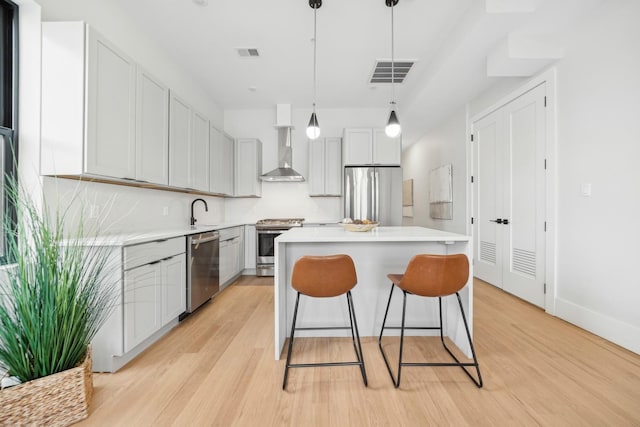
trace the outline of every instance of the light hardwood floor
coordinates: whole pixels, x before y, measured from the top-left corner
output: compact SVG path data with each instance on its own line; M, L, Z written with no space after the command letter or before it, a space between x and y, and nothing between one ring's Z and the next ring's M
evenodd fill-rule
M379 352L375 338L364 338L363 343L369 386L364 388L358 367L291 369L287 392L281 390L284 361L273 360L273 295L272 278L243 277L140 356L116 374L96 374L94 378L95 392L88 418L81 425L136 426L153 425L290 426L401 426L450 425L640 426L640 356L634 354L552 316L481 281L475 281L475 343L485 387L478 390L459 368L404 368L401 389L394 389ZM351 359L354 355L350 339L299 339L294 350L296 361ZM407 360L425 356L445 358L436 338L409 338L405 348ZM395 353L395 343L392 337L385 347Z

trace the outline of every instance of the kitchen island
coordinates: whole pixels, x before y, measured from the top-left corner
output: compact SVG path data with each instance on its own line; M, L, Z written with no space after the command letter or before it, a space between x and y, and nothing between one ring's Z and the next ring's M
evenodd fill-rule
M348 254L353 258L359 282L352 292L360 336L378 336L380 330L391 285L386 275L390 273L403 273L411 257L419 253L446 254L464 253L470 259L470 272L467 284L460 293L471 332L473 332L473 294L471 241L469 236L414 226L408 227L380 227L368 232L349 232L340 227L296 228L281 234L275 241L274 305L275 309L275 358L280 359L285 340L290 331L295 294L290 282L292 269L296 260L305 255ZM299 310L297 327L338 326L348 325L348 311L345 297L327 299L302 297ZM457 302L454 297L443 298L443 319L445 333L467 356L471 355ZM407 299L407 326L436 326L438 321L437 298L411 297ZM400 325L402 291L395 290L389 313L387 325ZM349 336L349 330L326 330L322 331L298 331L295 336ZM404 332L407 335L435 335L437 331L412 330Z

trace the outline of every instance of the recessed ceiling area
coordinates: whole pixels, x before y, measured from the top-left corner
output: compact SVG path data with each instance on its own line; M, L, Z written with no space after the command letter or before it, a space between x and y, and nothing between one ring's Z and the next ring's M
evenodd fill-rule
M505 77L532 75L560 58L570 42L572 30L604 0L400 0L394 8L395 57L416 61L404 83L395 86L399 113L403 121L403 140L410 143L461 105ZM312 104L313 44L313 11L306 0L282 0L267 2L252 0L212 0L204 7L191 0L112 0L156 40L177 63L181 64L222 109L252 109L271 108L287 99L296 109ZM389 101L389 83L381 83L378 90L371 90L372 66L377 60L391 57L391 16L384 0L325 0L317 11L317 108L385 108ZM247 57L239 54L239 48L246 49Z

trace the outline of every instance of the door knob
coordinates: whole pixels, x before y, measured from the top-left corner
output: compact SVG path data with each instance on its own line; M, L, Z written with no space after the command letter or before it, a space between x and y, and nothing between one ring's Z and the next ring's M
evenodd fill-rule
M499 224L502 224L503 222L503 220L499 218L495 220L488 220L491 222L495 222Z

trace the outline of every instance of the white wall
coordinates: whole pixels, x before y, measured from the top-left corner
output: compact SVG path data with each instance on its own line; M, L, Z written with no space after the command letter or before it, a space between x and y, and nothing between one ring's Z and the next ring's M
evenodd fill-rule
M640 280L637 269L640 258L640 189L640 169L637 164L640 157L640 26L636 23L640 13L640 1L608 1L586 26L581 34L576 34L576 44L558 65L558 226L557 315L602 335L640 354ZM592 197L581 196L581 184L592 184Z
M640 30L636 22L640 12L640 2L628 0L612 0L603 4L575 35L565 57L557 63L557 125L558 131L556 160L557 174L557 230L555 305L556 315L640 354L640 281L636 266L640 258L640 190L640 169L637 165L640 154ZM415 223L445 229L446 225L429 220L425 204L426 170L449 161L454 164L454 216L457 210L455 178L465 141L459 134L465 130L465 119L459 110L404 153L405 178L419 179L421 183L414 182ZM522 83L515 78L501 83L467 103L469 118L496 103ZM581 196L582 184L591 184L592 196ZM468 191L465 184L459 192Z
M53 209L59 204L63 208L70 207L69 218L77 220L82 211L88 232L131 232L162 228L181 227L189 224L191 201L198 196L180 193L44 177L42 187L49 207ZM190 73L171 60L156 42L148 38L115 3L107 0L37 0L42 7L42 21L81 20L85 21L191 104L210 119L216 127L223 128L223 111L201 88L193 84ZM199 224L217 224L224 221L224 199L206 196L210 211L205 213L201 203L196 205L196 216ZM38 171L37 153L30 154L28 158L21 157L21 169ZM39 130L32 125L22 130L39 136ZM100 212L96 218L89 218L92 205ZM39 44L40 35L38 31L37 38ZM165 206L169 212L165 216Z
M419 140L403 151L403 179L413 179L413 217L403 217L403 224L423 226L463 234L467 234L467 198L466 183L467 171L466 148L466 112L464 108L457 111ZM429 213L429 177L430 171L446 164L452 164L453 210L452 220L432 219Z
M311 221L318 220L339 220L343 214L342 197L309 197L308 183L281 183L262 182L262 198L227 199L225 205L225 218L229 221L254 222L260 218L301 217ZM258 110L225 110L225 128L232 136L240 138L259 138L263 145L263 174L277 167L277 131L274 127L276 120L276 105L272 109ZM317 114L321 130L321 137L341 137L345 127L385 127L388 112L386 108L379 109L318 109ZM292 123L295 128L292 134L292 158L293 168L307 178L308 174L308 149L305 131L311 112L308 108L298 109L294 108L292 112Z

